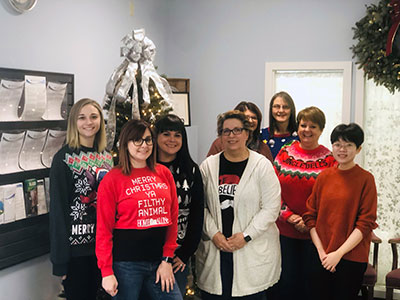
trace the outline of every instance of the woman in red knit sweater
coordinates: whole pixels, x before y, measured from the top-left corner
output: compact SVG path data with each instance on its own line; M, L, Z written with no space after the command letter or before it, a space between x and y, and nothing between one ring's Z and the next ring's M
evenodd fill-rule
M274 164L281 186L281 208L280 215L276 223L280 232L280 238L282 262L282 270L278 288L278 300L306 299L308 288L309 254L313 246L308 230L301 217L306 211L306 201L312 191L313 186L317 177L323 170L332 166L336 163L330 150L324 146L319 144L319 138L325 126L325 115L318 107L309 107L300 111L297 117L298 127L297 131L300 141L295 140L283 146L275 159Z
M371 231L376 227L377 193L373 175L360 167L354 162L354 158L360 151L364 136L362 129L355 123L347 125L343 124L339 125L332 131L331 138L334 159L338 162L338 166L327 169L318 176L311 195L307 201L307 212L302 216L310 231L311 237L316 249L311 267L312 299L347 300L357 299L357 295L362 283L364 273L367 266L371 236Z
M98 189L97 218L96 253L99 267L103 276L102 283L103 287L115 300L126 299L134 300L139 299L140 290L144 288L151 299L160 299L183 300L174 278L172 264L177 238L178 203L175 184L172 174L166 167L160 164L155 164L154 149L154 138L149 124L141 120L131 120L124 125L120 134L119 159L119 165L108 173L102 181Z

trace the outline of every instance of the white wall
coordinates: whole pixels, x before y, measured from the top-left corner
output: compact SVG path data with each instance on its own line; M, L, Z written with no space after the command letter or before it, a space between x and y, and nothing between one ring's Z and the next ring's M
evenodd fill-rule
M216 116L220 113L232 108L240 101L245 99L255 102L263 112L265 62L294 61L348 61L352 59L352 53L349 47L354 44L352 26L365 15L365 5L378 1L368 0L359 0L355 1L341 0L330 1L308 0L295 1L291 0L171 0L168 7L169 15L167 29L167 71L170 76L187 77L191 79L191 107L193 123L199 126L199 159L203 159L216 135Z

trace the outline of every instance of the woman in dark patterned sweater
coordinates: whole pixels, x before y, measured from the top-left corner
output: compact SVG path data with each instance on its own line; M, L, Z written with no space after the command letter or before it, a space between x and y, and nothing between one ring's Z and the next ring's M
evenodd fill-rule
M189 258L193 255L197 248L200 240L203 223L204 211L204 203L203 184L198 165L192 159L189 152L186 132L183 121L177 116L171 114L162 118L156 122L155 127L157 139L157 162L162 164L169 168L173 175L175 181L179 205L178 226L178 234L177 239L178 247L175 252L175 256L173 262L173 266L176 280L183 296L186 292L187 277L189 269L187 265Z
M66 298L76 300L95 300L97 292L101 284L101 277L95 254L96 211L97 190L100 182L105 175L112 167L112 155L105 151L106 142L104 121L101 108L96 101L85 98L75 103L71 110L68 121L66 145L58 151L54 157L50 171L50 236L51 248L50 255L53 266L53 275L62 276Z

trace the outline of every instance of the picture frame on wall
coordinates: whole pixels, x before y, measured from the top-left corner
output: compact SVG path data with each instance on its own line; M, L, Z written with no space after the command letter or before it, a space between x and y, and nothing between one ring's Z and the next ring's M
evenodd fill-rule
M171 95L171 100L173 109L171 113L176 115L181 118L184 122L185 127L186 126L190 126L191 125L190 112L190 106L189 93L183 92L176 92Z

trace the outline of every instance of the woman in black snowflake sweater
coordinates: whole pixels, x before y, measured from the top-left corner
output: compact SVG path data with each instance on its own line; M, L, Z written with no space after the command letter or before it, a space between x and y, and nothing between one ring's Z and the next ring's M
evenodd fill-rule
M198 165L192 159L189 153L186 130L181 119L175 115L169 114L157 121L155 125L157 140L157 161L162 164L168 167L172 173L176 184L179 207L178 226L178 232L177 241L178 245L173 262L173 267L177 283L183 295L185 296L188 271L187 263L189 259L197 249L200 239L202 230L204 213L204 201L203 184Z
M53 159L50 174L50 223L51 261L53 265L53 275L62 276L67 300L95 300L97 291L101 285L101 276L97 264L95 253L96 211L97 189L100 181L112 166L112 155L105 151L106 140L104 119L101 108L96 101L85 98L79 101L72 107L68 121L66 145L57 152Z

